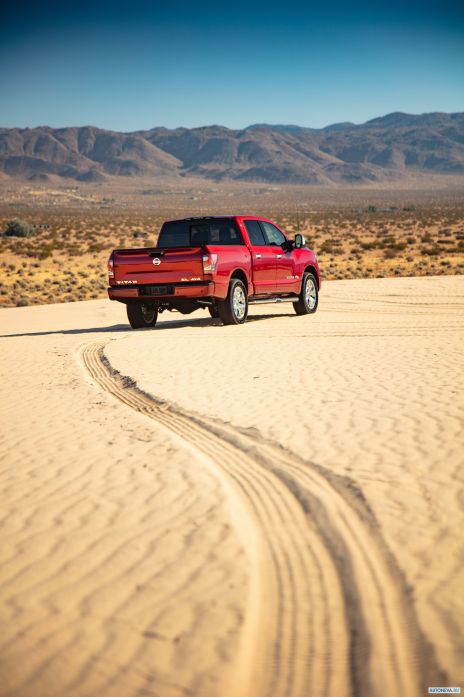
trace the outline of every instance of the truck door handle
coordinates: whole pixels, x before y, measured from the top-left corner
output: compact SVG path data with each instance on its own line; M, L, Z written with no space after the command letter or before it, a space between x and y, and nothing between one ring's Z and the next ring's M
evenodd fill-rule
M262 255L260 254L256 254L255 257L256 259L260 259Z
M277 256L276 254L277 258L281 258L282 256L282 254L277 254Z

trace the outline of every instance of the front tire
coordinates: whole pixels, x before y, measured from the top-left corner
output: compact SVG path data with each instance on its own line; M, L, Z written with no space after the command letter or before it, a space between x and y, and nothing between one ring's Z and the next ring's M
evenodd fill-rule
M135 329L144 328L152 328L156 325L158 314L158 309L155 307L146 305L142 303L128 303L126 307L128 319L131 327Z
M318 305L318 285L315 276L309 272L305 272L303 275L302 285L299 300L293 304L296 314L299 315L311 314L316 312Z
M232 279L229 286L228 294L226 299L218 302L218 308L219 316L224 325L241 324L245 322L248 314L248 300L247 293L244 283L239 279Z

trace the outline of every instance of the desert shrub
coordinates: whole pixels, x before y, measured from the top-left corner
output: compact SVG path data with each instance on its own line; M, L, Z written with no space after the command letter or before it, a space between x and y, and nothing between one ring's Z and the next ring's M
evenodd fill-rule
M432 256L438 255L442 252L441 251L440 247L438 245L434 245L430 247L425 247L421 248L421 253L425 255Z
M320 248L320 253L340 253L342 250L340 245L341 245L340 241L336 239L329 238L323 242Z
M7 226L5 231L5 235L9 237L28 237L32 236L35 232L34 226L27 222L17 218L12 220L7 223Z
M94 243L88 246L88 252L92 253L96 252L100 252L108 248L107 244L98 243Z

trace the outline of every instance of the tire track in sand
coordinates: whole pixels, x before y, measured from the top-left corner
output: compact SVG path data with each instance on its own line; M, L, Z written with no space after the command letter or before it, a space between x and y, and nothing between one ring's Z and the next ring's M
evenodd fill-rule
M204 420L157 400L139 390L134 382L114 371L103 353L104 342L94 342L81 348L81 358L92 378L100 387L126 405L163 425L190 445L221 478L227 489L232 513L250 562L250 585L239 654L224 688L224 694L254 697L352 696L402 694L413 697L423 693L424 686L443 676L420 632L402 578L384 544L372 513L352 483L298 458L275 445L232 428Z

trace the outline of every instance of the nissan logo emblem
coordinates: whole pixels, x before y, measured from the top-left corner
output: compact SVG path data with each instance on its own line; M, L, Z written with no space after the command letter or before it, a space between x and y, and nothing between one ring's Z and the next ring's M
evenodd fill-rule
M153 264L156 266L160 265L161 261L159 258L154 258L153 260Z

